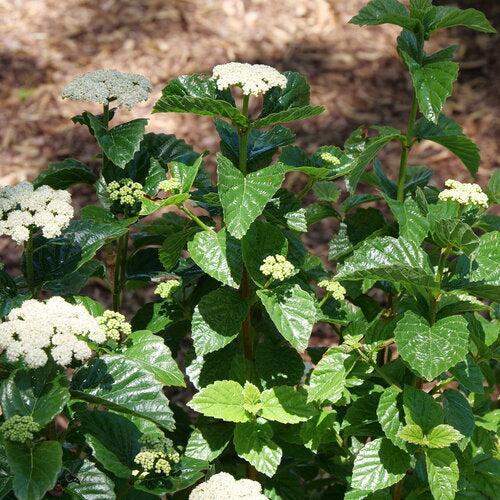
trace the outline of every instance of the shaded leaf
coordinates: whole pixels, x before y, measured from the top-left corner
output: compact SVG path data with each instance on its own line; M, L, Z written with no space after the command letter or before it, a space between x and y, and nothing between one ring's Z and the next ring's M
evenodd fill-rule
M61 161L50 163L48 167L39 174L33 182L33 186L36 188L43 185L47 185L55 189L66 189L75 184L83 183L92 185L97 179L94 173L83 163L75 159L68 158Z

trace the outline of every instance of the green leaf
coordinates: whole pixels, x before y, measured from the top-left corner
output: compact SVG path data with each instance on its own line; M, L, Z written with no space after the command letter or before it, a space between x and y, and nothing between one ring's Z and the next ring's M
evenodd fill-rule
M37 188L43 185L47 185L55 189L66 189L75 184L83 183L93 185L97 180L95 174L83 163L75 159L68 158L61 161L50 163L46 170L42 171L33 182L33 186Z
M388 439L382 438L378 438L366 444L355 457L351 483L352 488L368 491L376 491L390 486L401 480L404 476L410 464L410 456L405 452L391 443Z
M145 197L143 198L141 208L139 214L142 218L150 215L167 206L180 205L189 198L189 193L179 193L162 199L156 200L152 200Z
M153 108L153 113L166 112L170 112L191 113L202 116L215 116L228 118L237 125L243 126L247 126L248 120L234 105L228 97L229 93L222 93L218 90L214 79L201 75L194 74L192 75L183 75L169 82L166 87L162 90L162 95Z
M273 432L271 426L265 422L252 421L247 423L240 423L236 425L234 435L234 445L237 454L256 468L256 470L269 477L271 477L275 474L282 457L282 449L272 441Z
M281 186L284 179L284 170L282 164L276 164L248 174L245 176L224 156L218 154L217 165L218 177L219 181L218 190L224 213L224 220L230 233L239 240L245 235L253 221L262 213L266 205Z
M400 389L394 386L390 386L384 390L380 396L377 408L377 415L380 424L387 438L391 440L395 445L402 449L407 449L399 434L403 427L402 418L398 404L401 393Z
M10 468L13 475L12 486L15 495L18 500L40 500L45 497L45 494L55 486L60 471L62 466L62 449L60 443L55 441L44 441L31 448L19 445L18 443L6 442L5 447Z
M321 201L330 202L335 203L339 198L341 193L341 189L337 185L331 181L318 181L313 187L313 191L317 199Z
M203 161L203 157L201 154L192 165L188 165L178 161L174 161L169 164L169 168L171 173L174 178L180 181L181 185L180 193L188 193L193 185L201 165Z
M493 169L493 171L486 187L485 191L488 195L489 200L491 204L496 204L500 203L500 168Z
M360 26L371 25L377 25L389 23L397 25L407 29L412 29L413 23L405 6L396 0L370 0L366 6L362 8L356 16L352 18L349 22Z
M478 31L488 33L496 33L495 29L489 22L483 13L473 8L465 9L460 9L456 7L440 6L434 7L427 28L429 32L431 32L439 29L459 26L463 26Z
M159 260L167 271L171 271L177 264L187 243L200 229L196 226L188 226L176 231L174 231L166 236L159 251Z
M249 418L246 413L244 407L243 387L237 382L230 380L222 380L215 382L200 390L187 405L202 414L230 422L247 422Z
M484 394L483 381L483 376L481 370L474 360L471 355L467 355L466 359L458 364L454 367L449 369L450 372L465 389L478 394Z
M436 123L425 118L420 119L417 123L415 129L414 134L418 141L429 140L445 147L457 156L467 168L472 175L475 176L480 164L480 155L478 146L468 137L464 134L461 126L452 119L440 113Z
M387 202L397 221L399 226L399 236L419 244L426 238L430 225L427 219L420 210L417 202L411 198L407 198L403 203L387 198Z
M281 230L272 224L257 220L251 226L242 240L241 248L243 261L247 270L251 277L258 285L263 286L268 281L269 277L262 274L260 267L267 256L280 254L286 257L288 249L288 242Z
M371 239L365 242L343 263L337 274L338 279L353 280L359 280L370 279L391 281L409 286L419 285L429 287L434 287L434 275L428 257L415 242L402 238L380 237Z
M399 439L403 440L403 441L418 445L423 445L427 444L427 440L423 433L421 427L415 424L409 424L403 427L402 427L398 434Z
M266 390L261 393L261 399L262 409L261 416L266 419L280 422L285 424L289 423L292 424L305 421L316 413L315 408L307 404L307 396L304 391L296 390L292 387L286 386L278 386Z
M324 112L325 108L322 106L318 106L306 105L308 106L296 107L270 114L266 116L253 121L250 125L255 128L261 128L279 124L292 122L307 119L318 115Z
M410 424L415 424L422 428L423 432L427 433L433 428L443 423L443 412L441 407L437 401L430 395L412 386L405 386L403 394L403 405L407 423Z
M161 337L157 336L146 330L133 332L127 339L132 344L122 353L126 358L134 360L143 368L154 376L157 381L166 386L174 386L185 387L184 377L173 357L169 348Z
M426 452L426 467L429 484L432 495L435 500L453 500L458 489L457 485L459 476L458 464L454 454L450 449L428 449Z
M459 441L464 437L461 433L451 426L446 424L440 424L431 430L427 437L427 446L431 448L446 448L455 443Z
M475 418L471 407L467 399L458 391L448 389L443 392L442 397L444 419L445 423L451 426L463 436L470 438L473 436L475 425Z
M431 327L424 318L408 310L396 326L394 333L397 346L400 355L418 375L429 381L435 378L440 374L464 359L468 351L469 337L466 320L460 316L450 316L439 320Z
M441 219L436 221L432 230L432 238L435 243L442 248L450 248L457 252L461 252L470 257L474 254L479 245L479 239L475 234L469 225L456 219Z
M325 353L320 361L311 373L310 378L309 386L307 390L308 394L308 402L315 401L322 402L327 400L333 404L342 397L345 386L346 374L344 363L348 356L342 347L332 347Z
M0 388L0 403L4 417L9 418L15 415L30 416L41 426L48 424L54 417L62 412L70 398L66 376L52 363L48 363L44 367L33 370L15 370L8 379L4 380Z
M336 413L334 410L324 409L318 413L318 415L310 419L302 424L300 432L300 436L303 441L305 447L315 452L317 452L323 441L328 443L335 431L333 431L336 421Z
M211 231L206 231L198 232L194 237L192 241L188 242L188 249L193 260L204 272L219 281L233 288L238 288L243 270L243 265L241 260L240 243L227 233L225 229L221 229L218 233Z
M121 168L125 168L126 164L131 161L135 154L139 149L148 120L146 119L136 119L116 126L109 130L105 127L99 118L88 113L89 122L98 143L107 158L114 164Z
M239 293L229 288L223 287L210 292L202 298L195 308L192 318L192 337L197 356L207 354L221 349L231 342L237 337L241 330L241 326L248 312L248 306L245 300L240 297Z
M293 285L281 285L271 290L258 290L257 293L271 319L282 336L292 344L297 350L302 351L306 349L316 318L316 308L315 301L309 293L302 289L298 284Z
M74 478L64 490L72 500L113 500L116 498L114 490L114 482L101 471L89 460L83 460L77 469L71 471Z
M415 91L420 110L426 119L437 124L442 110L447 98L452 94L453 84L457 78L458 74L458 64L451 61L446 61L432 62L422 65L417 62L412 56L403 50L399 51L409 70Z
M207 461L211 462L221 455L228 445L233 435L233 426L226 423L207 421L203 424L203 420L199 419L197 424L197 428L190 435L184 454L185 456Z
M244 407L247 412L253 415L257 415L257 413L261 410L262 406L260 400L260 392L259 388L250 382L246 381L243 388L244 403Z
M168 430L172 430L174 426L173 416L168 404L168 400L162 392L162 384L156 380L152 374L144 369L137 361L118 355L107 355L93 359L84 366L76 371L72 379L71 388L73 397L104 406L116 411L144 418L154 422Z
M104 468L120 478L128 478L132 476L132 471L138 467L133 460L141 448L140 438L142 434L133 422L121 415L106 411L87 411L79 415L82 430L95 458Z

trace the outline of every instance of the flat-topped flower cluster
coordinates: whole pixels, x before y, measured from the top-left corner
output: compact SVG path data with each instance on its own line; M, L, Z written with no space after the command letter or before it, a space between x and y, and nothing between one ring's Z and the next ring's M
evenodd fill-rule
M488 198L479 185L474 183L463 183L449 178L445 183L446 189L439 193L439 200L449 200L454 201L462 205L476 205L484 208L488 208Z
M225 472L221 472L212 476L207 481L200 484L190 493L189 500L218 500L222 499L233 500L267 500L267 497L261 493L261 485L256 481L245 479L236 480L233 476Z
M14 186L7 186L0 189L0 235L10 236L17 244L22 244L28 240L31 232L40 227L44 237L51 238L58 237L68 225L75 211L71 205L71 194L64 190L57 190L45 185L36 188L29 182L22 182Z
M27 366L31 368L38 368L44 366L50 357L58 364L62 366L69 366L73 360L84 361L90 358L92 352L86 340L100 344L106 340L106 335L98 323L82 305L70 304L60 297L52 297L45 302L32 299L27 300L19 307L12 310L8 315L5 322L0 324L0 350L5 350L7 358L11 363L23 358Z

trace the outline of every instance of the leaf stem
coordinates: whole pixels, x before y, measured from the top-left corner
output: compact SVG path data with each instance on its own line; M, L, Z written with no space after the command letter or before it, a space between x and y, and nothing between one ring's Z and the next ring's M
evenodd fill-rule
M415 91L413 91L412 103L407 126L406 139L402 144L402 152L399 170L397 189L397 201L402 202L404 201L404 191L409 154L413 144L412 140L413 136L416 118L418 110L418 104Z
M316 182L316 178L310 177L309 178L306 185L305 186L297 195L298 200L302 201L312 188Z
M367 356L363 352L360 348L356 348L356 350L360 356L363 361L371 366L377 374L389 384L389 385L394 386L401 390L400 386L393 380L383 372L379 366L375 363Z
M126 279L126 267L128 244L128 240L129 232L127 231L124 235L120 236L116 244L116 252L114 273L113 286L113 311L120 311L122 303L123 290Z
M191 210L184 206L179 206L180 210L183 212L190 218L200 227L204 230L207 231L213 231L214 230L202 222L200 218L195 215Z

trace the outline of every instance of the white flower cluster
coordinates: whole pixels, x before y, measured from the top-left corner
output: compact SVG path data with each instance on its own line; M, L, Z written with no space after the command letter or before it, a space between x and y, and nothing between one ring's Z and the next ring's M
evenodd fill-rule
M37 368L45 365L49 355L58 364L62 366L69 366L74 358L79 361L85 361L92 355L86 339L99 344L106 340L106 335L97 322L82 305L74 305L67 302L62 297L53 297L45 302L32 299L24 301L21 306L12 310L8 315L6 321L0 324L0 351L5 350L7 358L11 363L23 358L28 367Z
M225 472L221 472L214 475L207 481L200 484L194 488L189 497L189 500L219 500L223 499L228 500L267 500L266 496L261 493L261 485L256 481L245 479L236 480L233 476Z
M324 152L320 154L320 158L324 161L330 164L334 165L338 165L341 163L338 157L328 152Z
M181 188L181 184L179 180L175 178L172 178L161 181L158 185L158 189L167 192L176 191L180 189Z
M232 62L226 64L218 65L213 68L213 77L217 82L217 86L219 90L223 90L233 85L241 87L244 95L252 95L257 96L265 93L270 89L274 87L286 88L287 82L287 78L274 68L266 65Z
M108 310L103 313L103 315L96 318L98 323L104 332L107 339L113 340L117 342L126 338L132 333L132 327L126 320L125 316L118 312Z
M154 293L158 295L163 299L168 299L175 290L180 287L181 284L179 280L175 279L171 279L166 281L159 284L156 288Z
M463 183L449 178L445 183L446 189L439 193L439 200L449 200L458 202L461 205L476 205L484 208L488 208L488 198L479 185L474 183Z
M141 75L128 73L124 73L114 70L101 69L81 75L73 79L63 90L62 97L73 100L96 102L106 104L116 99L118 107L125 107L130 108L142 101L147 100L152 88L149 80Z
M344 299L346 294L346 289L338 282L333 279L328 280L323 280L318 283L319 287L324 289L330 294L333 299L340 301Z
M274 280L282 281L288 278L294 274L295 269L293 265L283 256L278 254L274 256L269 256L264 259L263 263L260 267L260 271L266 276L271 276Z
M63 229L67 227L74 213L71 203L71 194L64 190L57 190L45 185L39 187L35 189L30 182L22 182L14 186L7 186L0 189L0 235L8 235L20 245L29 240L30 230L34 230L36 227L41 228L43 236L47 238L52 238L60 235Z

